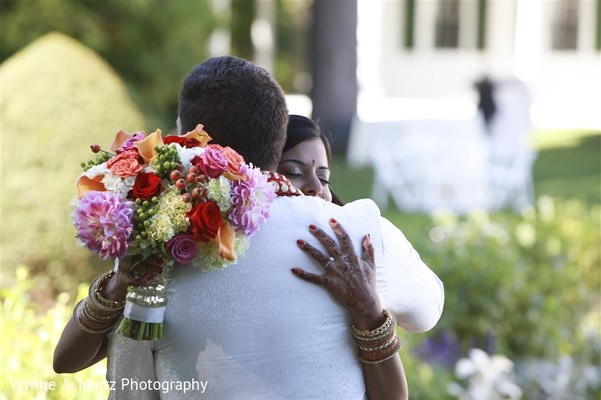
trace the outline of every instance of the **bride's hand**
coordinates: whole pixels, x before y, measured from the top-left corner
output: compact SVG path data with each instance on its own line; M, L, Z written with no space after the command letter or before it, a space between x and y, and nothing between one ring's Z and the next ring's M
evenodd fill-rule
M104 297L113 300L120 301L124 299L126 295L128 286L139 286L150 283L156 276L162 272L163 259L157 255L152 255L141 261L138 256L127 256L119 260L119 265L116 274L108 281L103 290Z
M127 288L127 286L139 286L150 283L156 276L162 272L163 259L159 256L154 254L140 261L139 256L127 256L119 260L119 267L117 273L119 285L122 288Z
M362 254L360 258L355 252L353 243L347 233L337 221L331 219L330 224L336 235L340 244L321 229L313 225L309 227L310 231L325 248L328 254L324 254L313 246L302 240L296 241L299 247L317 261L324 270L324 274L313 274L298 268L293 268L292 272L301 279L324 287L341 304L349 310L355 326L359 329L373 329L381 325L384 319L382 306L376 288L376 271L373 246L369 234L365 236L362 242Z

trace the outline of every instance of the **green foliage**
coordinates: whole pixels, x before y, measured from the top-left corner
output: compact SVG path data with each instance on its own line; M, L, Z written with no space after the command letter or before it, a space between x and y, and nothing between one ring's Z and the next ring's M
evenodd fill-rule
M5 0L0 2L0 14L2 29L2 40L0 44L0 62L38 38L51 31L59 31L72 37L96 51L114 67L130 86L132 96L156 126L174 126L179 85L186 74L194 65L206 58L208 40L215 25L215 20L208 0L182 1L148 0L113 0L91 1L52 0L26 1Z
M93 156L89 147L92 143L111 144L118 130L134 131L144 129L144 119L129 98L123 85L113 70L96 54L72 39L59 33L52 33L38 40L9 59L0 66L0 78L2 82L1 125L1 211L2 225L0 245L1 249L2 279L7 280L18 264L29 264L33 270L44 273L37 284L49 290L56 286L60 291L73 289L74 282L86 280L95 272L91 266L89 253L76 245L75 231L71 224L69 202L77 195L75 183L81 171L80 163Z
M77 399L107 399L108 393L105 381L106 367L102 362L76 374L57 375L52 369L52 353L61 333L72 312L74 301L65 293L61 294L52 308L43 312L31 297L34 292L31 280L27 280L27 270L22 267L17 270L16 284L12 287L0 289L0 322L2 329L0 344L0 363L6 372L0 382L0 400L23 400L46 399L62 400ZM86 286L81 286L79 298L85 296Z
M543 193L555 197L581 198L592 204L601 204L601 132L585 132L575 131L571 133L550 131L550 132L541 133L538 139L539 153L533 171L536 183L535 188L538 193ZM559 140L563 135L564 141Z
M583 326L583 321L593 312L599 317L598 305L601 285L599 270L601 263L599 241L601 205L588 208L578 201L554 201L550 198L540 198L536 207L519 216L505 214L493 215L472 215L466 218L443 216L437 217L427 239L415 244L427 263L434 269L445 284L446 294L445 312L435 331L452 331L458 339L463 351L467 351L470 347L491 345L496 351L513 359L532 358L558 359L561 355L570 355L586 362L593 362L599 355Z

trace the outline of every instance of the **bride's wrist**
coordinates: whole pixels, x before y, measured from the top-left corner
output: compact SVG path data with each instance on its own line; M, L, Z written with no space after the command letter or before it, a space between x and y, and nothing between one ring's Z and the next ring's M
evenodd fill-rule
M124 301L127 293L127 289L119 285L119 280L117 274L114 274L106 283L106 284L99 288L100 294L105 298L110 300L119 302Z
M386 321L386 316L384 310L381 306L376 306L368 311L361 313L352 313L352 322L355 327L360 330L371 330L376 328L382 325Z

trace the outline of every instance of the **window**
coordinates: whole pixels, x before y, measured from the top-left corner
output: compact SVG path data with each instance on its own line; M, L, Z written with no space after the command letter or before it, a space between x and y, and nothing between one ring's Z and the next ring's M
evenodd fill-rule
M551 45L553 50L576 50L578 43L579 1L575 0L557 0L556 6L554 11L552 23L552 41Z
M405 23L404 42L405 48L411 50L414 46L414 38L415 28L414 24L415 18L415 12L416 0L406 0L405 5Z
M438 48L455 48L459 47L459 18L460 4L459 0L439 0L435 31L435 46Z

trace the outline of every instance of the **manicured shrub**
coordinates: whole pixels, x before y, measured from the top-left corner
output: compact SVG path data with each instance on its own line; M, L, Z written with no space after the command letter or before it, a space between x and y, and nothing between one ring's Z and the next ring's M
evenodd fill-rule
M144 119L127 95L124 85L112 69L96 54L69 37L58 33L51 33L37 40L4 62L0 67L0 79L2 83L2 101L0 105L2 146L1 151L2 176L0 194L2 225L0 242L1 248L2 282L10 281L18 264L27 264L39 278L40 287L69 290L95 272L89 265L93 260L86 251L78 247L74 239L75 231L71 226L69 202L76 194L75 182L81 171L80 162L90 159L89 145L96 143L109 144L119 130L133 131L144 129Z

